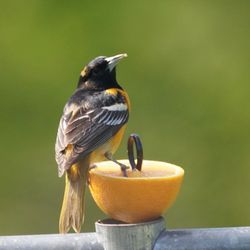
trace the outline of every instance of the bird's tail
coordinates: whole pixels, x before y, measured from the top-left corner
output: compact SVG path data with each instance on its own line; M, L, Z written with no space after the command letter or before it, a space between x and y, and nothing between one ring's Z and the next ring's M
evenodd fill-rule
M84 195L86 186L86 182L88 170L88 165L86 161L84 162L80 162L73 165L71 167L66 173L65 176L66 179L64 195L59 222L59 233L66 233L70 230L71 226L74 230L74 231L79 233L81 229L81 226L84 220Z

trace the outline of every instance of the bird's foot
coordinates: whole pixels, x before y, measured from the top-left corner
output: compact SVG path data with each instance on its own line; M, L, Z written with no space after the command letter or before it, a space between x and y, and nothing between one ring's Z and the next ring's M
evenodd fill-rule
M124 164L117 161L118 160L113 159L113 157L111 153L107 152L106 154L105 152L105 157L109 160L114 162L115 163L120 166L122 172L124 177L128 177L127 172L126 170L130 168Z

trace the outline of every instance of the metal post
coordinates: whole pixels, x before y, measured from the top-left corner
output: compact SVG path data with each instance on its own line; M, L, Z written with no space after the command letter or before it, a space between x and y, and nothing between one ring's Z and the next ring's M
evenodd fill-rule
M149 222L133 224L127 224L113 220L109 219L96 222L96 230L97 236L99 240L103 246L105 250L152 250L155 241L159 235L165 228L165 222L163 218L161 218Z

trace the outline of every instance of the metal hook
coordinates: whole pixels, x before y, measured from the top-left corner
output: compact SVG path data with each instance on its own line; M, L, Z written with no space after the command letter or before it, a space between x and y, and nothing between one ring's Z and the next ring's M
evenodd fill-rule
M143 149L141 141L139 137L139 135L135 134L131 134L129 137L127 145L128 157L132 170L138 169L137 170L141 171L142 167L143 157ZM136 147L137 160L137 164L135 164L134 151L134 146L133 148L134 143Z

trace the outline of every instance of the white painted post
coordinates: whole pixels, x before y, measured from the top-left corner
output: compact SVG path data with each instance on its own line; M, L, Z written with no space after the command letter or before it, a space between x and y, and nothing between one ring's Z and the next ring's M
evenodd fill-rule
M96 231L98 240L103 246L105 250L152 250L154 245L155 241L159 235L165 228L165 221L161 216L160 218L149 222L132 224L128 224L117 221L110 219L99 221L95 223Z

